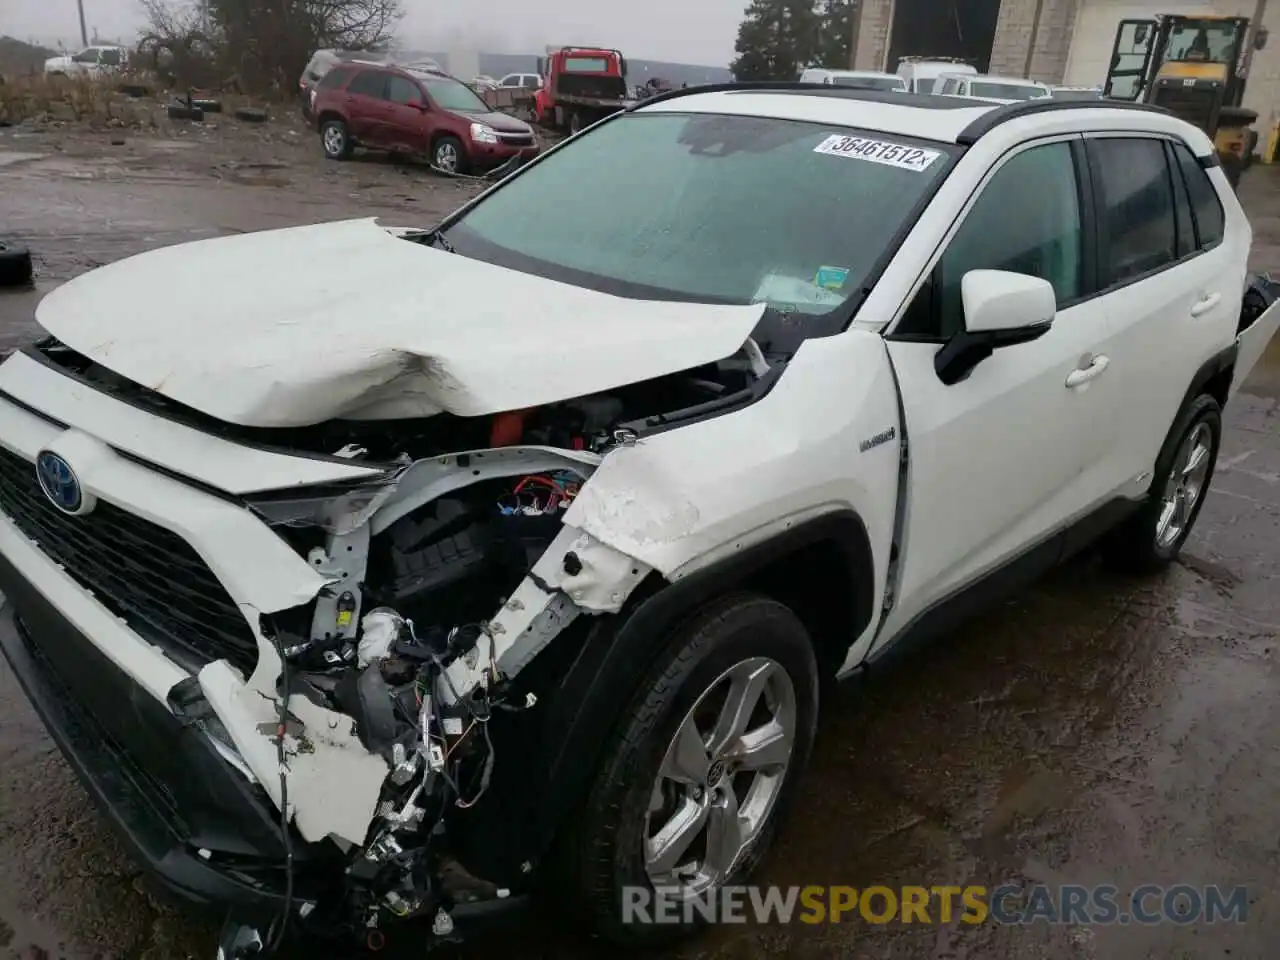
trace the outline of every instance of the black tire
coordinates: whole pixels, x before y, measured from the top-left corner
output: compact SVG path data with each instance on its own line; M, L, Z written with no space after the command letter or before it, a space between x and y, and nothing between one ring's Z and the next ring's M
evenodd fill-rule
M468 173L470 165L465 148L461 140L455 137L446 135L438 139L432 144L431 153L431 165L450 173L464 174ZM450 150L456 159L451 168L448 162L441 162L447 160Z
M352 155L353 145L345 122L336 118L329 118L322 123L319 131L323 150L326 157L331 160L346 160Z
M134 83L122 83L117 86L117 91L126 96L133 98L142 98L150 95L150 88L145 85Z
M1183 410L1170 433L1158 458L1146 500L1140 509L1105 536L1100 546L1103 557L1112 567L1122 572L1141 575L1158 572L1175 560L1193 529L1212 481L1222 433L1221 407L1210 395L1199 395ZM1208 428L1210 440L1208 465L1194 502L1178 536L1170 542L1162 544L1158 536L1161 515L1165 507L1165 496L1174 472L1181 472L1183 447L1202 424Z
M33 267L30 251L24 246L0 239L0 287L15 287L29 285L33 279Z
M223 107L222 102L214 99L205 99L197 98L189 101L189 107L201 109L205 114L216 113L222 113Z
M262 123L266 122L268 118L268 114L266 110L261 108L251 108L247 107L237 109L234 114L235 118L243 122L250 123Z
M181 103L172 103L167 108L167 114L170 119L179 120L185 120L195 122L202 122L204 118L204 112L198 108L185 105Z
M722 882L740 884L754 871L776 834L810 754L817 722L819 680L814 650L805 627L788 608L766 597L735 594L708 605L676 632L675 639L643 681L619 723L581 811L564 843L565 862L578 909L600 934L622 947L652 947L688 935L701 925L696 918L688 925L626 922L622 892L628 888L653 889L643 858L647 812L664 756L679 727L703 694L729 669L750 658L767 658L784 671L794 690L795 732L786 772L770 813L753 842Z

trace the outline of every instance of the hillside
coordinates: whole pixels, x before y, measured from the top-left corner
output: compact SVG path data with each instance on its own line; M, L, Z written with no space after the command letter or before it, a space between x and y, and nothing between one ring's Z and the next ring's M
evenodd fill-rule
M26 43L7 36L0 36L0 76L13 76L41 70L46 59L56 55L56 51Z

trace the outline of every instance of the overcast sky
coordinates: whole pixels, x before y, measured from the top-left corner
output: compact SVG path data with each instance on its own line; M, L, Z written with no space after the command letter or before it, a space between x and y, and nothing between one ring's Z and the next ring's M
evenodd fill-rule
M747 0L402 0L407 13L401 32L405 44L425 48L477 47L486 52L539 53L546 44L598 44L621 49L629 57L691 63L709 66L726 66L733 55L733 41ZM75 45L79 39L76 0L0 0L0 34ZM114 39L132 39L141 24L137 0L84 0L88 28Z

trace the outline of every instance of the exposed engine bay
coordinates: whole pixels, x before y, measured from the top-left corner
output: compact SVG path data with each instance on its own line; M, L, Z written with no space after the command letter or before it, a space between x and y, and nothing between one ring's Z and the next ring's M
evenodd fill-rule
M438 936L452 932L451 909L466 899L505 898L509 891L469 874L450 849L450 829L486 796L501 758L489 725L494 716L537 709L535 688L512 682L578 616L616 613L653 569L564 521L605 456L656 431L751 402L772 381L770 365L754 342L719 364L540 408L474 418L440 415L416 421L333 421L307 428L245 428L215 421L115 375L54 340L39 346L48 359L103 389L233 439L376 466L377 482L245 498L248 505L327 582L312 602L262 619L257 664L213 662L197 674L204 696L222 722L208 727L228 755L241 759L279 810L283 834L295 828L308 843L335 840L345 861L342 895L305 906L331 928L354 930L371 946L381 942L382 928L392 921L425 916ZM267 936L242 926L224 934L222 956L250 956L277 943L295 902ZM321 784L336 796L317 812L293 801ZM265 775L269 747L280 778Z

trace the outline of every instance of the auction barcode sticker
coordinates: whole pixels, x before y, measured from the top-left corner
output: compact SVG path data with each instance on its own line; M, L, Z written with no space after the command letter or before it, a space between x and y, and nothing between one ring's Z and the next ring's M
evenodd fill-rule
M941 152L861 137L841 135L831 135L817 146L814 152L830 155L852 158L920 172L924 171L941 156Z

